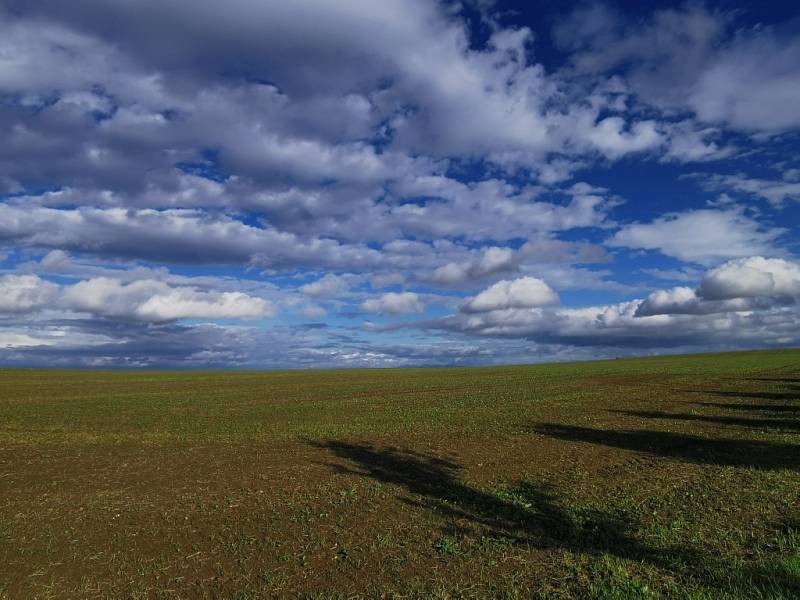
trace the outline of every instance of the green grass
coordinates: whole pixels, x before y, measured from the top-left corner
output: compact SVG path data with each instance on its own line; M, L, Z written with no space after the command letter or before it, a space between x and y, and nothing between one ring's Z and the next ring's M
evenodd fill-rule
M184 598L342 597L711 599L800 598L800 351L787 350L490 368L271 372L193 372L0 370L0 598Z
M581 378L647 375L655 379L647 382L648 392L656 394L684 381L700 381L712 387L720 379L769 368L773 362L780 368L790 368L798 357L791 350L768 353L748 353L606 361L474 369L436 369L246 372L61 371L3 370L0 413L3 439L17 443L93 443L201 441L239 441L403 432L470 431L494 427L503 428L534 412L538 403L578 405L596 398L597 391L580 383Z

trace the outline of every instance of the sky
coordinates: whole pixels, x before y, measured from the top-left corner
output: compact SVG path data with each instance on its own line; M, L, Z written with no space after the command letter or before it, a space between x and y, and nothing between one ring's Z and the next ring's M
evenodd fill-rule
M210 3L191 0L0 0L0 366L206 368L299 368L487 365L800 345L800 9L791 2L588 2L481 0L230 0Z

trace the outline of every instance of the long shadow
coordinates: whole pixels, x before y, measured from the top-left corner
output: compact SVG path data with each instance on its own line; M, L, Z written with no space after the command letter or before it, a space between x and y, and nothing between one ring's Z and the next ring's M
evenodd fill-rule
M629 523L622 516L591 509L571 513L563 507L551 487L524 482L500 495L491 494L464 484L459 480L460 466L454 462L398 448L378 448L365 444L328 441L310 443L350 462L357 468L336 464L329 464L336 472L366 477L383 483L401 486L415 497L404 499L407 503L432 510L439 514L486 528L485 535L507 539L538 548L563 547L589 552L608 552L628 558L645 559L653 553L635 540Z
M758 399L767 400L790 401L800 400L800 391L764 392L724 391L720 390L688 390L694 393L712 395L729 398Z
M540 424L533 427L532 431L555 438L572 441L580 441L613 447L700 464L707 464L723 466L749 467L767 470L788 469L800 471L800 445L736 439L713 439L677 433L660 431L618 431L552 424Z
M800 580L793 575L775 574L749 568L729 577L729 570L721 568L717 557L707 555L685 544L676 544L655 548L636 540L637 525L628 515L582 506L575 507L560 500L550 486L523 482L501 494L493 494L472 487L459 480L462 467L453 461L393 447L378 448L372 445L330 440L325 442L307 441L310 445L327 451L350 464L328 464L335 472L368 478L386 484L397 485L413 496L405 502L457 520L466 520L478 528L483 535L526 546L544 549L556 548L596 555L606 554L647 563L678 573L687 573L695 580L699 575L705 585L721 589L742 581L760 588L794 593L800 591ZM540 429L552 435L595 441L595 430L549 425ZM629 438L610 438L601 430L601 438L616 444L641 446L639 441L632 445ZM442 527L443 533L466 532L464 527Z
M772 428L779 429L800 430L800 419L785 419L747 418L731 416L701 415L691 414L679 414L654 411L637 411L615 410L610 412L636 417L654 419L693 421L698 422L764 429Z
M751 404L721 403L692 403L693 405L744 411L754 411L779 413L798 413L800 416L800 405L773 405Z

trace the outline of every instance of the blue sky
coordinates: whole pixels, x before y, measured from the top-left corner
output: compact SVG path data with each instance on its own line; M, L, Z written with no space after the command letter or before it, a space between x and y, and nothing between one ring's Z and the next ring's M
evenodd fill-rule
M539 2L394 0L174 2L0 0L0 333L0 366L219 368L284 368L492 364L800 345L800 151L800 13L787 2Z

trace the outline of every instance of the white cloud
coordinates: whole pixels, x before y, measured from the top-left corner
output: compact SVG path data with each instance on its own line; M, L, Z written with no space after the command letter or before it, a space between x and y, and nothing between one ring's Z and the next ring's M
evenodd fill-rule
M715 300L737 298L748 298L760 296L785 296L800 297L800 263L778 258L766 258L758 256L737 260L729 261L709 271L704 275L698 292L703 298Z
M569 203L538 201L536 197L543 190L531 186L522 188L511 185L500 179L490 179L468 184L443 176L420 176L407 178L397 182L391 190L399 197L425 197L433 200L423 204L403 203L373 215L366 214L364 228L375 227L366 218L379 219L387 230L421 239L464 236L471 240L490 240L497 241L528 237L534 233L556 232L581 227L596 227L605 225L607 213L617 202L607 197L603 190L578 186L563 191L563 195L570 198Z
M558 309L538 308L502 309L470 314L458 314L439 320L421 323L420 327L448 330L481 337L500 338L522 338L531 342L569 348L596 347L612 354L614 348L632 350L676 348L695 349L728 348L732 345L768 346L800 343L800 326L796 306L766 305L759 310L723 311L683 311L679 314L665 314L645 315L639 312L641 299L609 305Z
M5 275L0 278L0 313L25 313L34 311L47 306L54 302L58 296L59 286L33 275Z
M283 272L303 268L371 272L382 276L375 280L385 285L411 279L431 281L431 273L449 263L455 264L458 273L447 281L487 276L504 271L514 271L518 261L587 262L602 260L602 249L590 244L538 238L518 251L492 245L470 249L466 243L439 238L429 242L393 239L378 247L362 242L343 242L327 237L314 237L281 231L268 225L261 227L213 212L191 209L53 208L0 204L0 242L13 243L20 247L66 250L107 259L145 260L165 264L235 264L261 267L271 272ZM492 196L476 197L490 210L496 211L503 221L486 220L486 230L474 229L473 234L491 237L507 224L515 223L515 228L508 227L502 235L511 237L529 234L538 216L525 223L525 208L538 212L540 206L548 207L544 212L559 211L565 229L605 220L597 207L607 204L601 197L580 189L571 193L573 200L566 206L520 200L492 203ZM470 226L470 221L482 222L480 214L460 209L463 203L458 202L442 214L430 214L441 218L441 225L420 217L420 227L424 223L457 234ZM66 255L56 254L45 260L55 273L68 266ZM550 216L541 215L544 228L550 221ZM323 278L326 285L338 281ZM469 198L465 204L472 205L475 199ZM352 276L346 274L345 279L352 283ZM436 237L445 232L431 231Z
M614 158L633 152L637 152L653 148L663 142L663 137L657 130L655 122L651 120L638 122L632 124L629 131L625 131L625 121L619 117L607 117L588 130L587 137L592 145L608 156Z
M769 303L761 306L747 299L735 298L718 301L710 301L697 295L696 290L686 287L677 287L667 290L659 290L651 293L636 309L635 316L640 317L675 314L700 315L732 312L749 311L759 308L769 308Z
M692 5L655 11L645 19L631 19L601 3L580 6L557 23L554 32L555 41L564 49L572 52L572 69L581 74L594 74L623 71L624 78L634 92L643 96L650 102L657 105L670 105L685 101L685 88L691 84L699 71L704 67L714 46L724 32L725 20L720 14L711 13L701 6Z
M737 150L731 145L722 145L714 139L722 136L718 128L702 128L690 121L683 121L664 126L668 133L668 142L664 160L687 162L697 162L717 160L730 156Z
M413 292L389 292L378 297L368 299L361 304L361 309L366 312L390 314L401 314L420 313L424 311L425 307L421 301L418 294Z
M313 282L304 285L300 287L300 291L305 294L313 297L322 298L331 298L339 296L349 291L350 285L346 278L332 274L326 274L321 278Z
M189 287L171 287L163 282L152 280L141 280L126 284L118 280L101 277L80 282L67 288L64 294L64 304L74 310L107 317L162 322L186 318L242 318L246 319L269 318L276 314L276 308L268 301L239 292L208 292Z
M504 309L530 308L557 304L559 300L558 296L547 283L540 279L533 277L523 277L515 280L503 280L494 284L466 302L462 307L463 312L485 312Z
M743 257L772 252L773 243L785 230L778 228L765 228L738 210L717 210L699 209L661 216L650 223L636 223L625 226L607 241L608 245L638 249L659 250L662 254L686 261L701 263L711 263L730 258Z
M66 249L113 257L136 258L175 263L257 264L266 268L333 267L340 265L375 265L382 261L381 253L362 244L343 244L333 239L305 238L271 228L259 228L228 217L196 210L182 209L162 210L82 207L77 209L26 208L0 204L0 240L13 241L22 246Z
M699 290L686 286L654 291L643 300L636 299L615 304L577 308L553 308L532 298L516 303L509 301L508 282L503 282L486 290L485 302L479 307L463 306L461 312L441 319L419 322L418 327L438 329L491 338L522 338L536 343L575 348L587 347L620 348L725 348L734 345L768 346L800 343L800 320L797 313L800 290L800 267L796 262L758 257L729 261L707 272Z
M733 191L748 195L761 197L777 207L787 200L792 200L800 202L800 183L788 180L771 180L748 177L742 174L730 175L706 175L698 174L694 176L700 179L702 187L709 190L726 190Z
M656 10L647 19L629 18L600 4L580 7L558 23L554 31L555 40L564 49L571 52L572 70L581 74L613 73L628 83L630 91L651 105L666 110L690 110L702 121L744 131L771 132L787 131L800 127L800 109L796 100L800 92L800 45L796 33L796 24L778 28L761 26L742 28L735 25L737 13L711 9L701 4L689 3L680 7ZM701 159L711 150L685 139L670 147L670 155L694 160Z
M48 346L54 344L54 340L46 337L39 338L23 333L19 333L4 331L0 331L0 348L15 348L35 346Z
M689 103L701 119L713 122L724 122L734 127L752 131L783 131L800 127L800 107L797 100L800 95L800 42L795 35L784 36L773 35L768 30L748 35L743 35L721 49L701 73L688 99Z
M71 263L68 254L62 250L52 250L43 257L40 262L43 268L48 271L60 271L70 267Z
M755 256L742 259L730 260L703 273L699 287L695 289L685 286L652 292L637 308L635 315L639 317L670 314L705 315L734 312L767 311L776 307L792 306L800 296L800 264L784 259Z
M648 295L648 296L637 309L637 315L644 316L680 312L684 312L687 306L694 306L698 301L694 289L687 287L678 287L668 290L659 290Z
M463 263L449 262L433 271L431 281L446 285L458 284L470 280L480 279L499 272L513 270L518 266L514 251L509 248L489 247L484 252L483 256L479 259Z

